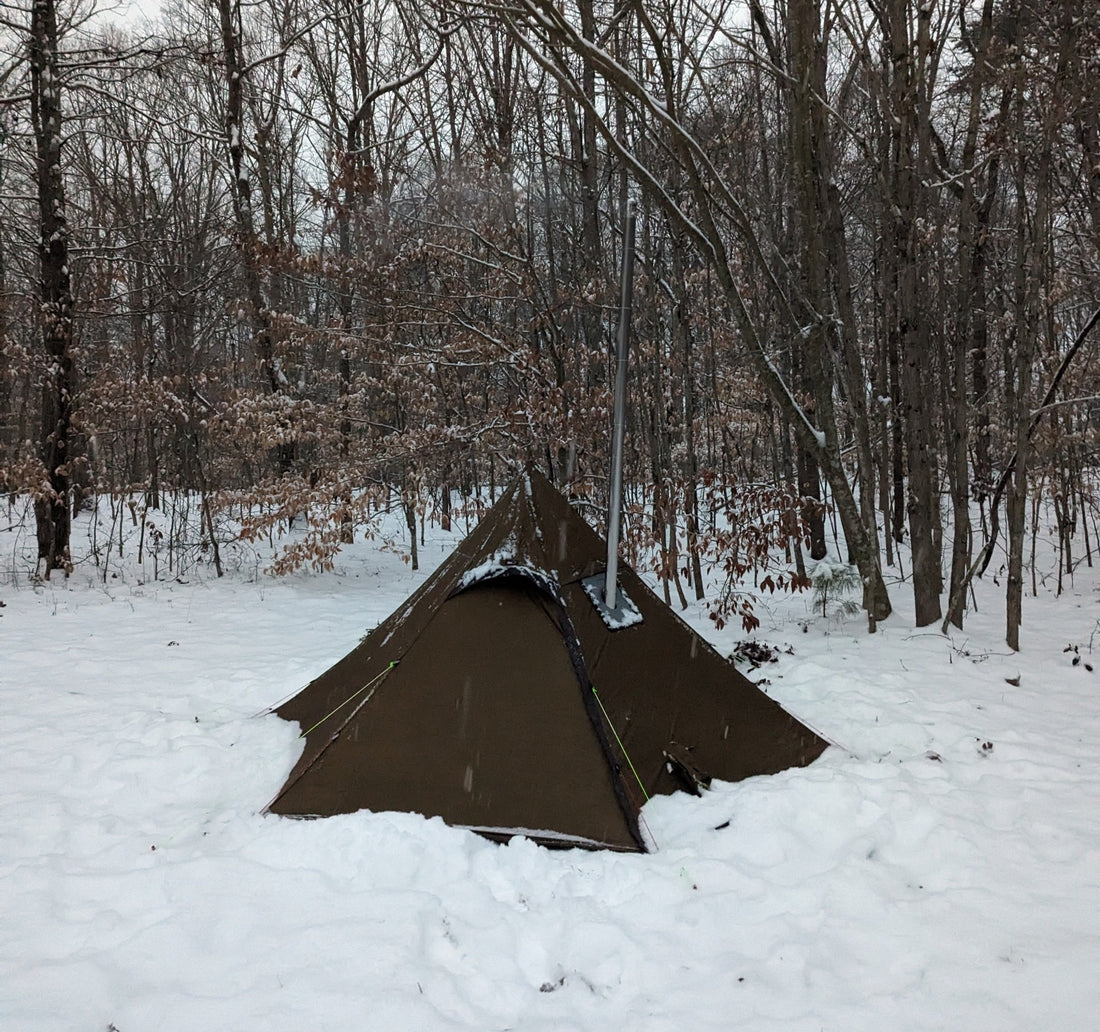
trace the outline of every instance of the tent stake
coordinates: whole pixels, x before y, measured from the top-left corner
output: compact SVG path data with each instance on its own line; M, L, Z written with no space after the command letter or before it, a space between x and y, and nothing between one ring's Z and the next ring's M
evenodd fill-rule
M614 390L614 405L611 476L608 519L606 576L603 601L610 611L616 608L618 560L622 499L623 453L626 413L626 385L628 366L629 335L632 304L634 244L636 213L635 201L631 201L628 206L625 229L621 284L620 315L617 338L617 363Z

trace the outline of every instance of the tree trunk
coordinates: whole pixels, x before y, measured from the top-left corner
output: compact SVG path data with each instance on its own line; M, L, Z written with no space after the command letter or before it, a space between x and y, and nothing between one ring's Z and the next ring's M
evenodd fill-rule
M286 377L276 353L268 304L265 300L261 274L259 241L255 226L251 180L245 164L244 83L245 66L243 48L241 16L241 0L216 0L220 23L226 86L225 134L230 166L230 187L236 232L249 316L263 380L272 395L285 394ZM296 450L292 441L282 440L274 448L277 470L280 475L288 473L294 464Z
M988 213L997 178L995 158L989 164L986 201L978 196L974 177L983 110L982 101L987 82L992 25L993 0L985 0L976 45L976 57L971 77L967 124L961 158L963 180L958 192L959 201L957 287L955 294L955 325L948 351L949 386L945 420L948 439L946 462L953 509L953 530L947 620L961 630L972 555L973 539L970 516L971 487L969 445L973 438L978 498L984 497L989 480L988 417L985 399L977 400L977 387L985 395L985 344L987 333L985 254ZM976 417L976 435L971 434L972 413L985 412L985 420ZM968 386L968 373L974 377Z
M69 265L69 236L62 165L62 119L58 24L54 0L35 0L32 8L30 50L31 78L31 116L36 142L36 180L39 215L39 251L41 323L46 366L43 381L40 454L46 473L46 487L35 503L38 552L47 579L52 570L69 566L70 514L69 503L73 397L73 305Z
M934 539L938 508L931 400L935 393L927 389L931 357L927 342L927 312L922 312L922 304L927 298L923 280L919 239L919 222L924 213L923 188L917 168L917 74L908 29L908 3L904 0L889 0L884 28L890 65L891 158L889 192L893 221L891 237L894 266L888 301L892 308L891 322L900 358L900 379L908 469L907 511L912 553L915 622L918 627L937 622L942 614L939 597L942 586L940 556ZM931 15L923 9L918 17L922 22Z

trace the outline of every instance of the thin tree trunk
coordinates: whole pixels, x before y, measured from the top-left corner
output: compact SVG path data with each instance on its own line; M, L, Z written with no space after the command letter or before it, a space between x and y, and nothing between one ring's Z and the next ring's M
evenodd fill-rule
M241 15L241 0L216 0L220 23L226 86L225 131L231 177L230 192L250 323L264 381L271 395L285 394L286 377L275 351L275 343L262 284L259 241L256 233L251 181L245 165L244 120L244 62ZM276 467L280 475L288 473L293 467L296 449L292 441L283 441L275 446Z

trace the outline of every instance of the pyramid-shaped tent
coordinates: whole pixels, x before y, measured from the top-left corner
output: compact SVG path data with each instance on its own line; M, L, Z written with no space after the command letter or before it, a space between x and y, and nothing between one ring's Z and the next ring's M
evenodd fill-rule
M733 781L810 763L828 744L778 706L676 616L629 568L620 568L619 582L635 615L611 628L581 582L605 570L606 544L543 476L531 470L517 478L473 531L418 591L344 658L275 711L304 728L305 750L268 810L283 815L324 816L364 809L419 812L500 839L521 833L543 843L644 851L637 815L646 796L689 787L710 777Z

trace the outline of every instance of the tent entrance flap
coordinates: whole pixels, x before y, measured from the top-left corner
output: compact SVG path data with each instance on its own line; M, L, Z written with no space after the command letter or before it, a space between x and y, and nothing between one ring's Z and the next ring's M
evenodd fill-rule
M581 584L586 594L601 618L610 630L615 631L639 624L643 621L642 613L619 584L617 591L614 606L609 607L605 596L606 584L606 576L602 573L582 579Z

